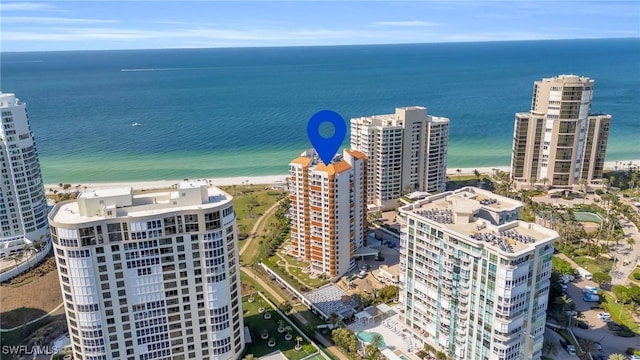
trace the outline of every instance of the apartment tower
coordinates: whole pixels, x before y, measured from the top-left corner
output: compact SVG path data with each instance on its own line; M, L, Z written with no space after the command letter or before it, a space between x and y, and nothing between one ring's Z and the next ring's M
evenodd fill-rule
M414 106L410 107L396 108L395 114L376 115L351 119L351 147L367 155L369 162L368 167L367 194L369 205L385 209L397 206L396 200L403 194L412 191L444 192L446 183L446 167L449 127L449 119L427 115L427 108Z
M203 181L180 182L174 191L161 191L154 193L133 194L131 188L110 189L82 193L77 200L57 204L49 215L52 236L74 359L91 360L121 359L134 360L161 359L237 359L244 349L244 337L235 215L231 196Z
M367 231L366 216L366 180L367 157L360 152L346 149L342 155L335 156L330 164L324 164L313 150L306 151L290 163L289 197L291 201L291 240L293 248L293 254L310 263L311 270L317 273L323 273L333 277L341 275L355 266L355 251L365 245Z
M530 184L539 183L556 186L571 186L601 182L611 119L611 115L590 113L594 87L594 80L573 75L561 75L556 77L543 79L534 83L531 111L524 113L517 113L515 119L511 166L511 175L514 180L522 184Z
M0 93L1 124L0 131L0 167L1 171L0 194L0 259L24 250L25 244L31 244L35 241L48 239L49 230L47 220L47 203L37 155L36 145L30 128L26 105L12 94L8 93Z
M400 208L401 225L400 256L400 301L404 310L403 323L416 339L420 339L454 359L466 360L479 359L507 360L512 359L541 359L552 262L553 244L558 236L556 232L535 224L517 220L523 203L476 188L467 187L458 190L438 194Z

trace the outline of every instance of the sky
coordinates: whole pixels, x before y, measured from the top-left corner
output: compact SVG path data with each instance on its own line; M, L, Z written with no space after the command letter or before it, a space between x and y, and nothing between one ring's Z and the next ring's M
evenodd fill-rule
M640 37L640 1L575 1L553 0L523 1L371 1L295 1L152 1L46 1L42 2L1 0L0 9L0 44L2 52L25 51L139 49L240 47L420 43L523 40L614 38Z

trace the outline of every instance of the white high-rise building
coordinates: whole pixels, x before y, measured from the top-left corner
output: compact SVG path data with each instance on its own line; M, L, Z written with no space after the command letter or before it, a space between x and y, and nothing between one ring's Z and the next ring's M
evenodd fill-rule
M367 231L366 216L366 156L359 152L346 149L342 155L337 155L328 166L321 162L314 150L309 150L290 162L289 196L291 203L290 217L291 221L291 240L294 255L302 258L309 263L312 271L327 274L331 277L342 275L355 265L356 250L365 245Z
M403 324L413 335L455 359L466 360L484 359L497 360L524 359L541 359L552 263L553 245L558 236L556 232L536 224L519 221L518 214L523 206L521 202L471 187L438 194L400 208L401 223L400 258L400 300L404 310Z
M203 181L180 182L176 190L153 193L133 194L131 188L124 188L82 193L76 201L58 203L51 212L49 218L74 359L92 360L109 359L143 360L150 359L238 359L244 348L244 337L236 224L232 197Z
M25 244L30 244L35 241L48 239L47 206L44 187L41 176L36 147L30 127L25 103L18 100L14 94L0 93L1 126L0 131L0 239L0 258L22 251Z
M581 77L574 75L561 75L556 77L543 79L534 83L532 103L530 112L516 113L511 164L511 176L520 185L541 183L545 185L562 186L577 186L583 183L589 184L601 181L603 171L611 119L611 114L591 114L591 105L594 91L595 81L587 77Z
M449 119L427 115L427 108L415 106L411 107L396 108L395 114L376 115L351 119L351 148L365 154L369 158L368 171L368 203L376 207L386 208L393 207L397 204L396 200L404 193L415 191L443 192L446 185L446 168L449 128Z

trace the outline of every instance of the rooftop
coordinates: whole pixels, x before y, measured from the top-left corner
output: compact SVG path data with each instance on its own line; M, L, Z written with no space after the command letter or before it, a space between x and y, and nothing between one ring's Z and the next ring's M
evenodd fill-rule
M231 204L232 197L216 187L209 187L206 180L200 181L184 181L179 183L176 190L137 194L133 194L130 187L97 190L83 193L79 195L77 200L63 202L55 205L49 215L49 219L54 222L66 224L77 224L102 220L107 218L142 217L168 213L181 210L198 209L205 207L216 207L227 203Z
M456 191L444 193L432 196L401 208L401 212L415 214L428 222L435 223L441 228L455 233L470 240L493 248L507 254L515 254L525 251L529 251L537 244L556 239L559 235L554 231L536 224L515 220L499 223L496 219L507 216L511 217L523 206L521 202L498 195L485 190L471 187L467 187Z
M305 151L298 157L290 162L290 164L296 164L305 167L310 167L320 172L325 172L331 175L344 172L349 170L353 167L348 162L344 160L344 156L340 154L335 155L330 164L326 165L320 160L320 158L314 149L309 149ZM358 151L348 149L344 149L345 152L354 158L359 159L366 159L366 155Z

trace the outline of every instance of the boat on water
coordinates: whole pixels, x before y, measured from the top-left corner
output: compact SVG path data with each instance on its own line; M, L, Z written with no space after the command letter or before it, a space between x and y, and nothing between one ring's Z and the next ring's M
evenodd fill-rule
M137 127L143 125L141 123L137 122L136 122L132 124L133 127Z

